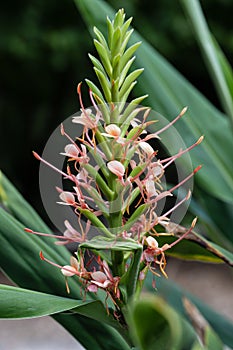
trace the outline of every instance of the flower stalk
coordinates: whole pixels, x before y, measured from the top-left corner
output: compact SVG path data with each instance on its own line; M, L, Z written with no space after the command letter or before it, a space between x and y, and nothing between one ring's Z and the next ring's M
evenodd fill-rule
M129 47L127 45L133 31L129 28L132 18L125 20L124 10L119 10L113 20L107 19L108 33L107 39L97 28L93 28L97 39L93 41L100 59L89 55L100 86L86 79L86 82L90 89L91 108L85 108L82 99L80 83L77 90L81 108L81 115L73 118L73 124L83 125L83 135L73 140L61 126L61 135L67 137L69 142L62 154L67 158L67 172L56 168L33 151L34 156L59 173L74 189L68 192L58 188L61 204L70 206L78 219L79 229L75 229L65 220L66 230L63 237L55 236L64 244L72 242L78 243L77 258L72 257L70 265L60 266L40 254L41 259L58 267L66 278L76 275L86 291L96 293L100 289L104 290L113 303L117 313L121 313L130 298L135 298L139 296L146 274L150 271L156 275L162 274L167 277L165 270L166 264L165 252L187 237L195 225L196 219L184 234L172 244L166 244L160 248L154 236L160 235L156 230L157 225L165 226L169 221L169 215L190 198L190 192L177 204L163 215L157 216L156 209L159 201L173 195L174 191L188 181L200 169L200 165L185 178L168 190L163 188L162 180L166 168L173 162L202 141L203 137L185 150L180 150L177 154L161 160L156 158L157 152L149 142L154 139L159 139L159 135L176 123L185 114L187 107L183 108L179 115L164 127L152 134L148 133L148 126L155 122L146 120L150 113L150 108L138 106L148 95L141 96L125 104L143 69L131 70L135 58L134 54L141 43L136 43ZM89 232L91 225L97 230L97 237L89 238ZM85 262L85 254L94 258L95 264ZM28 233L46 235L29 229L25 229ZM87 222L84 230L82 222ZM90 158L95 161L91 164Z

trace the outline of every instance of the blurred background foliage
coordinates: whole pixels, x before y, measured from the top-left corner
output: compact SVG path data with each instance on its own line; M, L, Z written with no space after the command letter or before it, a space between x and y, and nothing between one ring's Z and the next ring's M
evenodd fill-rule
M38 182L38 163L33 157L31 152L34 148L40 154L51 132L66 118L80 109L76 93L76 85L86 77L93 79L92 65L86 54L93 51L93 45L84 22L73 1L68 0L58 1L33 0L33 1L20 0L12 2L2 2L0 14L0 75L0 118L1 122L0 133L0 143L1 155L0 167L11 180L20 190L24 196L38 211L42 217L46 219L40 198ZM155 1L149 0L142 1L138 0L125 1L121 0L110 0L106 1L116 9L124 7L128 17L134 16L134 27L194 85L217 107L221 108L212 83L202 59L199 49L179 1L159 0ZM207 17L209 27L231 63L233 55L233 29L232 24L233 2L229 0L206 0L201 2L203 10ZM89 104L88 99L84 97L84 101Z

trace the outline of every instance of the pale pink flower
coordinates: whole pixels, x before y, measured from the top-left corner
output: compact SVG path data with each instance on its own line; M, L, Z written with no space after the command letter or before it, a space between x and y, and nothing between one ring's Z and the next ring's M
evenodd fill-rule
M101 134L107 137L117 138L119 137L121 133L121 129L115 124L109 124L109 125L105 127L106 133L103 133Z
M73 276L77 274L77 272L76 268L69 265L65 265L61 270L62 274L67 277L69 277Z
M110 171L114 174L120 178L122 178L125 172L125 169L122 163L118 162L120 161L113 160L113 161L108 162L107 166Z
M78 159L80 154L80 153L77 147L73 144L69 144L65 146L65 152L59 153L61 154L71 158Z
M62 191L64 192L61 192L59 196L60 198L63 202L58 202L59 204L68 205L74 205L76 204L74 195L70 192L66 191Z
M149 247L153 249L154 249L158 248L158 244L157 240L153 237L152 236L148 236L146 239L146 241Z
M91 117L92 113L92 110L90 109L87 109L83 110L80 116L77 116L73 117L72 122L75 123L84 125L87 128L92 129L96 127L97 125L98 120L94 119Z
M120 299L120 292L118 288L118 286L120 279L119 277L113 277L106 261L103 261L102 265L103 269L104 272L100 271L96 271L92 273L91 274L91 279L90 283L87 288L88 290L93 292L97 292L98 288L104 289L108 292L111 292L115 294L116 298Z
M158 161L156 162L152 162L150 165L150 170L149 170L151 174L152 174L154 178L161 178L164 173L164 170L162 164Z
M139 142L139 147L149 156L153 155L154 151L154 150L150 145L149 143L142 141Z
M71 224L70 224L68 220L65 220L64 223L66 227L66 229L64 233L64 236L68 238L69 240L77 242L81 242L82 240L82 238L79 232L73 228Z
M145 186L148 198L149 197L157 196L158 194L158 193L155 187L155 184L154 180L153 180L149 178L150 179L145 180Z

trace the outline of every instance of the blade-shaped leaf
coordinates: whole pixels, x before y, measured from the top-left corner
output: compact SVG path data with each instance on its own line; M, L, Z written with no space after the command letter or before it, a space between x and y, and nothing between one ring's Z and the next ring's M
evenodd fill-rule
M144 67L145 71L141 77L135 90L141 93L149 93L148 103L153 108L163 114L168 118L173 118L174 114L181 110L183 106L188 105L189 109L188 115L176 125L177 129L187 145L200 137L201 133L206 135L205 141L196 149L192 150L191 157L194 164L205 163L205 167L197 175L197 181L201 187L215 196L229 202L233 203L233 178L232 176L233 160L231 151L233 147L233 140L229 122L222 114L163 58L138 34L135 31L131 42L141 41L143 42L137 53L137 59L135 62L138 68ZM90 30L95 25L104 31L105 30L106 14L113 18L113 11L110 6L103 1L89 0L74 0Z
M206 192L196 190L195 189L196 198L194 201L193 197L190 204L189 211L199 218L200 221L203 226L202 232L204 232L208 236L216 243L220 245L226 249L232 252L233 250L233 238L230 227L233 223L233 205L219 200L216 198L208 195ZM226 222L228 223L226 226Z
M116 321L110 313L108 314L106 309L100 300L88 300L84 301L61 297L53 295L5 285L0 285L0 319L22 319L39 317L51 315L68 311L82 315L111 326L126 335L125 331L118 321Z
M185 238L185 239L182 243L182 241L173 248L171 249L170 254L174 253L174 257L176 254L185 255L189 256L190 252L186 251L182 252L182 248L184 249L187 244L185 240L189 240L205 248L207 251L206 255L202 252L203 255L205 255L207 259L211 259L211 254L213 259L213 255L219 259L225 262L231 266L233 266L233 254L220 246L208 240L193 230ZM184 227L170 222L167 227L168 232L172 232L178 238L188 230ZM169 243L169 239L174 242L174 238L167 238ZM162 241L163 239L162 237L158 238ZM193 253L195 256L195 247ZM217 262L215 258L213 261ZM168 253L169 255L169 250Z
M157 279L156 278L156 283L158 296L160 296L174 308L178 312L186 317L188 317L184 309L183 302L183 296L187 297L200 311L205 318L223 342L225 344L232 347L233 341L233 323L228 320L224 317L218 313L214 311L208 306L202 302L196 297L185 291L183 288L181 289L176 285L174 281L170 281L162 277ZM152 284L152 277L148 274L145 284L146 288L150 291L154 291Z
M65 320L65 318L72 319L72 324L77 327L74 334L77 339L77 333L79 333L80 340L82 340L83 336L86 337L85 345L89 347L94 345L96 349L108 349L107 345L108 341L105 340L105 344L100 345L99 342L98 336L92 337L90 331L88 332L85 330L93 326L92 333L96 328L93 323L93 319L107 324L120 330L124 334L125 332L118 322L114 320L112 316L107 314L106 310L100 301L83 301L60 297L56 296L24 289L4 285L0 285L0 319L21 319L39 317L55 314L55 318L60 322L61 319ZM122 349L128 350L130 349L125 342L117 338L117 334L113 334L112 337L116 337L115 339L117 346L122 346ZM88 324L89 325L82 329L83 320L89 320ZM78 321L76 314L79 314L83 316ZM118 349L114 343L113 345L113 349ZM102 324L102 330L106 329ZM101 333L98 328L98 334ZM67 311L71 313L63 313Z
M104 250L123 251L142 250L142 246L136 242L132 239L115 238L111 239L112 238L106 238L101 236L97 236L91 240L83 243L79 245L82 248L86 248L98 250Z
M68 311L72 309L78 313L79 307L83 316L90 316L90 309L89 307L86 315L85 313L85 308L89 303L95 311L95 306L102 302L98 301L88 301L76 300L57 296L53 295L10 286L6 285L0 285L0 319L7 319L30 318L46 316L62 312Z
M212 37L202 11L199 0L191 0L187 1L183 0L180 0L181 4L182 4L186 14L189 19L195 34L195 36L201 48L206 64L207 69L209 70L210 76L212 78L226 114L231 118L232 125L233 127L233 100L224 75L219 59L219 55L217 54L216 47L213 42Z
M132 337L135 339L141 350L167 349L174 350L179 350L190 347L195 338L194 334L190 327L188 327L179 315L161 298L152 294L146 294L138 301L136 301L129 306L128 316L128 321ZM184 329L185 331L185 337L184 334Z
M50 231L46 224L43 221L36 212L30 205L23 197L20 193L14 186L0 170L0 201L13 216L19 221L27 227L29 227L34 230L49 233ZM2 192L2 197L1 195Z

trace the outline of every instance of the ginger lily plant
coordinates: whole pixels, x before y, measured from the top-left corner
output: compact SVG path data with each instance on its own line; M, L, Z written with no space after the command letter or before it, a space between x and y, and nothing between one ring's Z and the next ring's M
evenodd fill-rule
M169 216L190 198L190 190L174 205L163 210L162 214L157 212L158 203L174 195L177 189L190 180L201 167L197 167L177 184L165 187L164 182L166 169L185 153L197 146L203 140L202 136L192 145L171 156L159 159L159 152L154 149L162 134L182 117L186 111L186 106L175 119L162 128L150 133L148 127L156 122L150 119L150 108L140 106L146 95L137 98L127 103L136 80L144 69L130 70L135 58L134 54L141 43L136 43L126 48L132 32L129 28L132 19L125 20L124 10L119 10L113 20L107 19L108 35L107 40L98 29L94 28L96 38L94 42L99 58L89 55L101 88L88 80L91 107L86 108L83 103L80 83L77 90L81 109L80 115L73 117L73 128L77 124L83 126L82 135L77 135L76 139L71 138L61 124L61 137L67 138L68 142L61 154L66 157L65 170L57 168L35 152L34 156L62 176L65 189L57 188L59 205L69 206L76 217L76 228L64 217L66 230L62 236L40 231L30 227L24 229L26 235L41 239L41 236L57 238L56 247L70 243L77 243L77 249L68 262L57 257L57 247L53 253L42 247L40 254L40 259L50 265L40 265L40 274L48 267L51 272L59 270L66 286L67 298L55 297L40 293L24 291L26 300L33 305L23 313L26 304L21 302L22 293L17 288L14 293L15 308L26 317L33 317L48 314L58 314L65 311L79 315L80 319L73 318L74 322L85 325L85 317L102 322L110 348L127 349L137 346L142 349L154 349L159 343L159 339L147 342L141 332L136 333L138 315L142 313L141 306L145 307L147 317L153 322L162 322L170 335L158 348L183 349L187 344L195 346L197 340L191 326L177 315L162 299L143 298L143 287L146 280L152 276L151 287L156 288L156 279L166 277L166 253L190 235L196 223L195 217L189 227L176 239L159 244L159 238L175 237ZM87 347L87 342L70 324L67 328ZM184 343L182 339L182 329L188 328L190 335ZM175 331L171 323L176 321L183 326ZM4 287L3 291L10 295L10 287ZM36 307L41 303L45 304L45 309ZM142 329L151 329L145 321L146 326L142 325ZM91 228L95 230L94 238L90 233ZM65 320L60 318L61 323L65 324ZM78 299L72 298L79 293ZM108 348L102 344L100 348Z
M165 252L187 236L195 226L196 219L194 219L189 229L175 242L159 247L156 237L173 232L166 232L169 215L190 197L190 192L172 208L160 216L156 211L157 203L168 196L172 196L174 191L193 176L199 170L200 166L179 183L168 190L164 189L162 181L166 168L179 157L202 141L203 136L192 146L162 160L155 158L158 154L149 143L149 140L158 139L159 135L180 119L186 113L186 106L171 123L154 133L148 133L147 128L154 121L149 121L150 109L137 104L147 96L143 96L126 104L127 98L136 83L136 79L144 70L138 69L128 73L135 58L134 53L140 43L135 44L127 48L128 41L132 33L129 29L131 18L126 21L124 12L120 9L112 23L108 18L108 41L97 28L93 28L97 38L94 42L100 60L90 55L102 92L89 80L91 108L85 108L82 99L80 82L77 90L81 108L81 115L73 117L72 123L83 125L82 137L72 140L62 124L60 133L69 140L63 153L67 158L66 173L58 169L34 152L35 157L61 174L65 180L71 183L72 191L65 191L58 188L60 204L72 207L80 227L78 233L68 222L69 228L61 239L63 243L72 242L79 243L76 257L72 256L70 265L60 266L46 258L41 251L40 258L60 268L65 277L77 276L85 291L97 293L98 289L104 290L113 303L114 314L125 323L123 310L131 298L138 297L148 270L159 277L160 273L167 277L165 270L166 264ZM86 227L95 226L97 236L89 240L88 229L84 231L82 226L86 220ZM33 231L29 227L28 232L40 235L44 233ZM157 228L160 226L164 228L160 234Z

